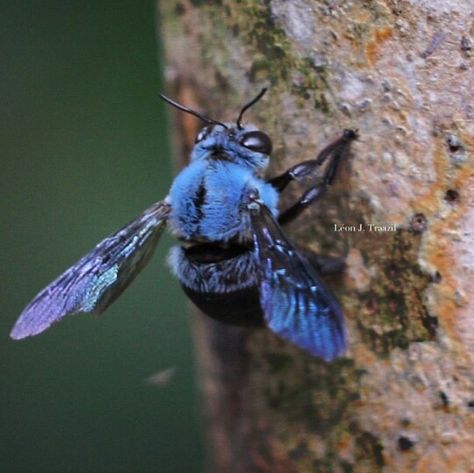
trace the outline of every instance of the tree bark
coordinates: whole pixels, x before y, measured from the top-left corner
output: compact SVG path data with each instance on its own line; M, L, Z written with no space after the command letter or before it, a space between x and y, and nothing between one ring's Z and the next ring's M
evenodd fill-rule
M316 360L264 330L253 331L224 326L201 315L196 318L196 342L215 472L474 472L474 321L474 242L473 90L472 53L472 3L467 0L406 1L386 0L356 2L312 0L161 1L169 93L186 105L199 108L217 120L235 120L239 108L265 85L271 86L266 96L248 115L275 140L270 171L274 174L311 157L346 128L358 128L360 136L336 183L319 203L287 230L293 240L317 252L346 256L347 267L343 276L331 278L330 285L343 307L350 337L348 356L329 364ZM181 157L189 151L199 123L191 116L179 114ZM295 185L282 199L288 204L303 190ZM368 224L393 227L378 230Z

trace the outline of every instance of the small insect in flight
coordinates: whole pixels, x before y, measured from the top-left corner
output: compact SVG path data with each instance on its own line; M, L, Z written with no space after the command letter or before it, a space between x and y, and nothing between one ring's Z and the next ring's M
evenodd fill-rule
M79 313L100 314L122 293L149 261L166 225L181 242L181 246L172 248L168 263L188 297L207 315L226 323L251 326L266 326L277 335L315 356L330 361L344 353L347 345L343 316L338 302L321 280L320 274L329 273L331 266L326 260L295 247L284 234L281 227L292 221L323 195L335 178L339 164L348 153L351 142L357 138L357 131L345 130L340 138L323 149L315 159L305 161L272 178L263 177L272 153L272 141L268 135L251 124L243 124L243 116L247 110L262 98L267 89L262 89L260 93L243 107L235 123L226 123L211 119L162 95L163 99L171 105L200 119L205 125L197 135L191 154L190 164L177 175L166 198L152 205L127 225L103 240L91 251L39 293L23 311L11 331L11 338L20 339L39 334L67 316ZM313 178L312 184L295 203L282 211L278 210L279 196L292 181L300 181Z

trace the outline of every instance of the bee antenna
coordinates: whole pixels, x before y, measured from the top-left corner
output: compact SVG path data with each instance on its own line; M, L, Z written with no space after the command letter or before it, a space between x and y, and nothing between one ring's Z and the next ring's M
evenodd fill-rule
M171 99L163 94L160 93L159 95L161 99L162 99L169 104L174 107L186 113L188 113L198 118L207 124L216 124L220 125L226 129L229 127L223 123L209 118L205 116L200 114L196 111L191 109L176 102Z
M243 128L241 123L244 113L252 106L261 99L266 92L268 88L263 88L259 93L258 95L245 105L243 107L240 112L240 113L236 122L237 127L239 130Z

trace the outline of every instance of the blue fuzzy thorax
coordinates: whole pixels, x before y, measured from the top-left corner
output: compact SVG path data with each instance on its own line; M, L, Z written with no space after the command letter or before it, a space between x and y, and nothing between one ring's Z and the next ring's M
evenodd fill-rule
M249 225L245 202L250 191L257 191L260 198L276 217L277 213L278 194L274 188L260 177L268 164L269 159L268 155L250 150L239 144L240 135L256 129L251 126L245 126L241 131L230 125L228 130L219 125L211 128L200 142L195 145L191 157L191 162L176 178L170 191L170 202L172 209L169 222L173 231L178 237L191 241L217 241L224 242L235 237L241 240L250 240Z

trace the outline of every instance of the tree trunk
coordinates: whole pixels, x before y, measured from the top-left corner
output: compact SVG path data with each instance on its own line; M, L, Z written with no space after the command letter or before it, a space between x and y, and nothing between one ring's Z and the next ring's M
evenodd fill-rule
M346 273L329 281L343 308L351 342L347 356L330 364L314 359L265 330L253 331L224 326L201 315L196 318L196 344L216 472L474 472L474 323L473 269L474 189L473 142L472 3L467 0L405 1L230 0L163 2L161 4L170 95L186 105L199 108L217 120L235 120L239 108L265 85L271 86L266 96L249 113L255 123L273 137L272 174L313 156L345 128L358 128L360 137L326 197L287 230L293 240L320 253L346 256ZM179 137L183 156L189 151L199 122L189 115L179 114ZM287 204L302 192L302 187L294 184L282 199Z

